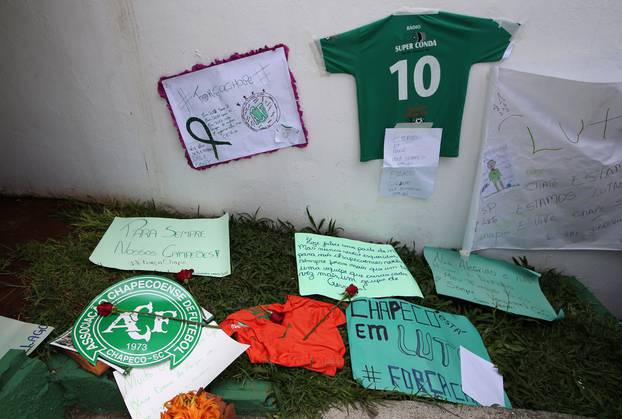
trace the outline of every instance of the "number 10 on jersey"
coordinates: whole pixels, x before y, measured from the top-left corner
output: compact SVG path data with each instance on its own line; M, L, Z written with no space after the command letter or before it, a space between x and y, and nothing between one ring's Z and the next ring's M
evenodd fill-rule
M438 88L440 81L441 74L439 61L434 56L426 55L417 60L413 73L413 79L415 91L419 97L428 97L433 95ZM388 68L391 74L397 72L398 78L398 99L401 101L408 100L407 78L408 64L406 58L395 63ZM423 77L424 70L427 65L430 69L430 79L429 86L425 87Z

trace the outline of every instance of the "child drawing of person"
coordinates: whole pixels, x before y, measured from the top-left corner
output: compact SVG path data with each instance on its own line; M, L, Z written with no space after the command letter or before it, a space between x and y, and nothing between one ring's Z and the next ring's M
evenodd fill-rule
M488 176L490 181L495 187L498 192L504 189L503 184L501 180L501 172L496 167L496 161L491 159L492 160L488 160L487 165L489 172Z

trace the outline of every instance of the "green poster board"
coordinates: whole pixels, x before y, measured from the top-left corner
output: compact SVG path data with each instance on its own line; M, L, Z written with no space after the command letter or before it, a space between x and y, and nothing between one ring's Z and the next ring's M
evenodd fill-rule
M304 233L295 233L296 258L300 295L318 294L339 300L347 286L354 283L358 288L358 296L367 297L410 296L423 297L418 284L393 247L387 244L377 244L335 237Z
M466 317L439 311L414 304L404 300L391 298L381 299L358 298L352 301L346 311L348 336L353 376L362 386L370 389L395 391L470 405L478 405L478 403L462 391L459 348L462 346L489 362L490 358L478 332ZM505 399L506 407L512 407L506 394Z
M115 364L130 367L143 367L159 363L170 359L171 368L180 364L192 351L199 340L202 330L200 325L176 320L168 317L172 317L192 322L203 322L201 309L189 292L179 284L166 278L152 275L145 275L125 279L107 288L92 300L76 321L72 330L72 340L77 351L94 365L99 356ZM96 307L103 302L109 302L119 309L128 311L100 317Z
M472 254L467 257L463 257L456 251L432 247L424 247L424 255L432 270L436 288L438 294L454 297L484 305L512 313L549 321L561 319L565 316L562 309L557 315L553 308L540 289L539 282L540 274L510 263Z
M115 218L92 253L89 259L93 263L103 266L126 270L138 270L176 273L183 269L194 269L194 275L203 276L223 277L231 274L229 239L229 215L226 214L218 218L210 219L184 219L145 217Z

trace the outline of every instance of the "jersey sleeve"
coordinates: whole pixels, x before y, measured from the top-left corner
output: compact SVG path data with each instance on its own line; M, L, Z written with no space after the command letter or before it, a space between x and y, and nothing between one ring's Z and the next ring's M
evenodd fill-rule
M486 18L478 18L470 17L470 22L468 34L468 47L473 63L484 62L492 62L501 60L510 43L513 33L517 30L520 25L516 23L490 19Z
M331 73L345 73L354 74L362 50L365 42L368 42L386 19L380 20L343 33L327 37L320 39L320 45L326 70Z
M359 29L355 29L344 33L327 37L320 40L321 49L325 67L328 72L333 73L346 73L353 74L356 64L358 56L358 49L360 42L360 38Z

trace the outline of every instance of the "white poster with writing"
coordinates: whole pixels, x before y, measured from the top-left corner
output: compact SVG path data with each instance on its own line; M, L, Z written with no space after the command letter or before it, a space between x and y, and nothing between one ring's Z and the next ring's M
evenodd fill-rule
M234 55L230 59L216 62L206 67L161 80L163 92L173 114L190 165L197 169L204 169L213 165L291 146L304 146L307 142L292 76L288 68L285 45L240 55Z
M114 372L115 379L132 419L143 419L158 418L163 410L163 404L178 394L191 391L206 387L246 350L250 345L240 344L228 336L224 331L210 328L205 328L195 349L180 365L172 370L167 362L144 368L134 368L126 375ZM212 317L207 311L203 310L205 318ZM211 322L212 326L217 322Z
M384 159L380 185L380 196L410 196L422 198L428 198L433 192L436 173L438 165L442 132L442 128L390 128L385 130L384 147Z
M472 205L470 217L476 221L472 227L467 229L464 247L468 249L472 240L472 250L488 248L549 249L622 249L622 83L598 83L574 81L527 73L502 68L492 72L488 104L486 131L480 161L480 171L474 194L479 197Z

